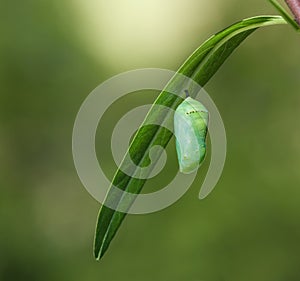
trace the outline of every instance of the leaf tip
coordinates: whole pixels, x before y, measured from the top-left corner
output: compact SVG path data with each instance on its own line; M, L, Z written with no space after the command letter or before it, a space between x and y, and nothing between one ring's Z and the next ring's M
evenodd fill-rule
M106 251L107 250L102 248L104 247L97 247L95 243L94 250L94 258L98 261L100 261Z

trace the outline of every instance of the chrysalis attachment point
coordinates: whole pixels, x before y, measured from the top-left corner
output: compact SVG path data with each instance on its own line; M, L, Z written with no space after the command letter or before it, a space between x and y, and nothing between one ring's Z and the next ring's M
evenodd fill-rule
M186 95L186 98L190 97L189 91L187 89L183 91L185 92Z

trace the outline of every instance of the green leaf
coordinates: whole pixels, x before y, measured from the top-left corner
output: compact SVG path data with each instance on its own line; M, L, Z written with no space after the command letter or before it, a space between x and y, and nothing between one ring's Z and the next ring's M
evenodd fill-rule
M259 16L243 20L227 28L213 36L201 45L186 61L177 72L191 78L203 87L217 71L223 63L230 55L241 43L246 38L259 27L287 23L281 16ZM150 125L144 126L142 124L134 138L130 146L126 155L130 155L133 162L140 167L146 167L150 164L149 151L153 145L159 145L165 148L172 136L171 132L163 128L156 125ZM106 251L127 213L125 213L113 210L105 206L105 203L100 210L95 236L94 253L96 259L100 259ZM146 181L145 179L138 179L129 176L121 171L128 170L129 161L123 160L114 177L112 184L120 189L130 193L139 194ZM154 104L163 105L175 109L182 102L182 98L167 92L174 87L183 87L178 84L176 74L158 97ZM116 194L111 187L106 196L105 202L114 202L115 206L125 206L129 209L134 199L130 200ZM144 120L166 120L171 122L173 116L167 113L156 110L152 107ZM157 154L152 159L152 163L157 162L161 154ZM192 97L197 93L190 92Z

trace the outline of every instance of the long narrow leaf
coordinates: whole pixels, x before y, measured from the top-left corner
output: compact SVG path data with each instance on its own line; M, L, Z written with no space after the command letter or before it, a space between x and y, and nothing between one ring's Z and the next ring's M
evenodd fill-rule
M281 16L259 16L243 20L227 28L213 36L199 47L186 61L177 72L195 80L199 85L204 86L217 71L224 62L237 47L253 32L260 27L279 24L285 24L286 22ZM132 142L127 153L135 164L141 167L149 165L149 151L154 144L166 147L173 134L160 126L152 125L143 126L142 124ZM95 236L94 253L96 259L100 259L106 251L122 222L126 214L109 208L104 204L100 210ZM122 171L130 165L125 159L115 174L112 184L122 190L136 194L140 193L146 181L145 179L139 179L129 176ZM154 103L175 109L179 104L183 99L168 92L168 88L178 87L175 75L158 97ZM106 197L106 201L114 201L115 206L126 204L129 209L133 202L125 201L123 197L114 193L113 189L110 189ZM170 115L164 112L160 112L152 108L147 115L146 119L157 120L165 120L172 119ZM155 155L154 159L154 163L159 160L160 155Z

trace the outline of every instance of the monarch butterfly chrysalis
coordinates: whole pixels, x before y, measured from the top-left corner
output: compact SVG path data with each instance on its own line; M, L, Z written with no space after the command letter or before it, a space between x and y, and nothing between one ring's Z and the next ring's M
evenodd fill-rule
M190 97L188 92L186 89L186 98L177 108L174 115L174 130L176 138L176 148L178 159L180 172L187 174L191 173L197 169L204 159L206 152L206 142L207 128L209 116L208 110L201 103L194 99Z

